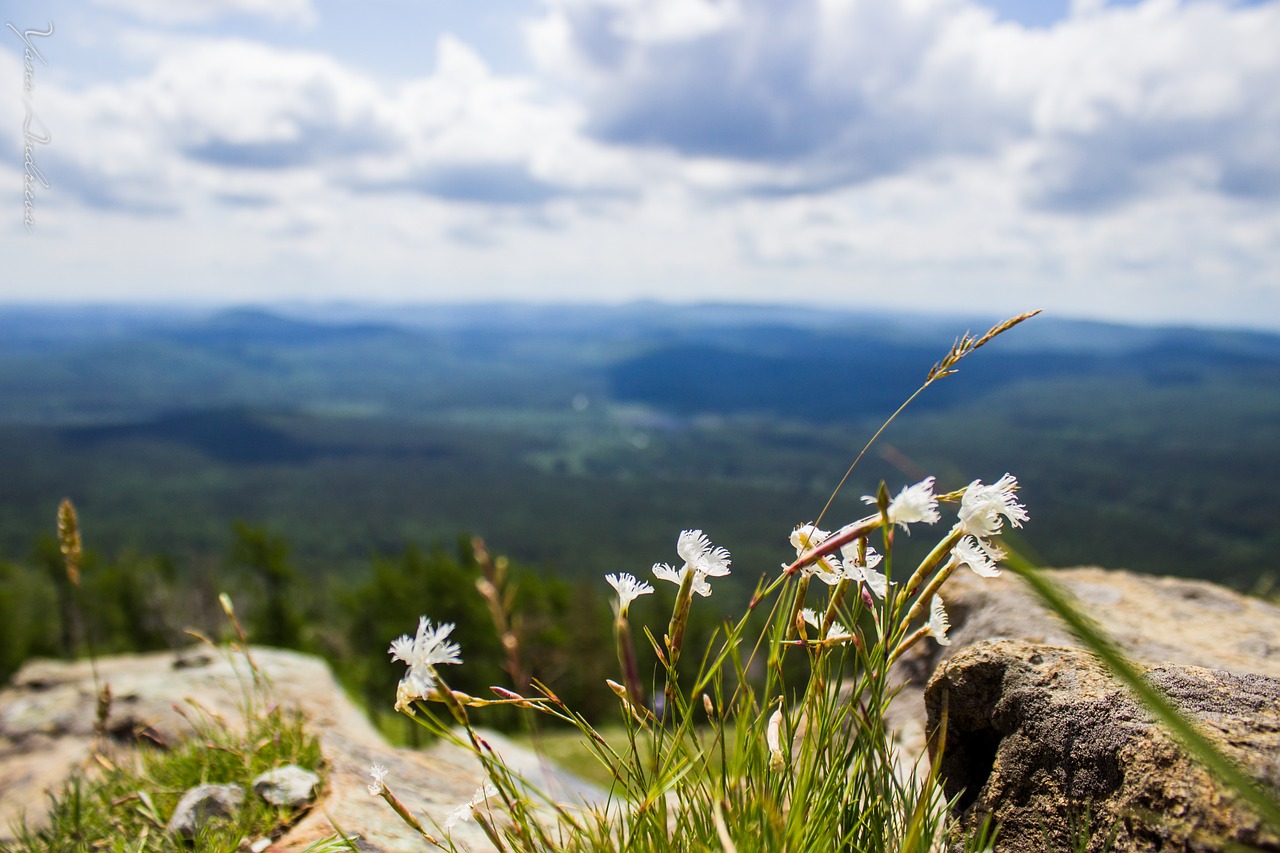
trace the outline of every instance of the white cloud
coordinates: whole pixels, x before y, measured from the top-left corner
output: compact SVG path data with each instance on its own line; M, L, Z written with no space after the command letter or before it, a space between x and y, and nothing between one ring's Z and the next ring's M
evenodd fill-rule
M574 132L578 114L571 106L544 102L531 81L496 76L468 46L447 35L440 39L437 67L427 76L401 83L378 83L322 53L283 49L241 39L159 38L139 32L125 40L135 55L151 59L145 73L120 82L49 91L50 118L61 130L53 153L66 188L92 207L142 214L169 213L223 200L235 210L266 205L340 204L353 192L409 192L462 202L536 204L558 196L610 186L610 173L625 174L621 159Z
M215 196L265 196L274 202L290 204L299 183L323 181L325 162L379 147L379 116L370 106L375 86L323 55L274 50L242 40L174 39L144 74L118 82L97 82L78 89L50 86L41 91L40 105L59 134L47 152L63 192L100 211L176 215Z
M1072 17L1047 31L998 23L990 11L958 0L888 3L877 0L802 0L782 5L762 0L716 3L714 19L665 40L637 35L662 27L663 4L622 3L617 0L561 0L530 30L531 46L544 68L585 78L589 131L602 140L625 146L659 146L687 158L706 157L767 166L745 190L764 192L821 192L914 169L933 160L962 154L982 161L1029 143L1038 149L1023 174L1025 198L1048 209L1083 210L1125 202L1171 186L1239 195L1280 195L1280 164L1273 155L1280 132L1280 3L1242 9L1221 3L1154 0L1132 8L1078 3Z
M1042 147L1027 175L1029 199L1049 207L1090 210L1169 191L1208 191L1237 197L1280 196L1280 96L1280 3L1242 9L1215 3L1148 2L1142 6L1096 12L1066 23L1041 44L1037 60L1027 67L1034 135Z
M553 195L564 175L555 173L555 153L567 147L583 147L573 129L577 115L568 105L545 103L531 80L494 75L476 53L458 39L446 34L437 41L437 65L431 75L409 82L394 93L388 107L403 146L394 158L365 163L361 175L369 186L398 184L430 194L433 189L465 201L470 183L479 200L503 195L503 183L515 197L523 193Z
M1280 315L1280 170L1273 152L1280 150L1280 7L1152 0L1131 9L1080 3L1070 17L1048 29L1025 30L963 0L797 0L793 5L754 0L555 0L529 32L542 67L567 76L500 73L475 48L448 33L436 33L435 65L408 79L377 78L317 47L303 51L255 41L140 29L116 41L132 62L132 76L69 86L64 77L42 77L38 107L57 135L42 155L56 190L41 197L37 241L60 239L59 250L17 262L15 280L62 278L68 288L108 287L135 297L165 293L173 280L229 298L264 296L626 298L792 300L1012 313L1033 306L1113 318L1259 323ZM11 142L22 103L0 101L0 134ZM13 58L0 54L0 74L17 74Z
M954 150L987 151L1022 120L1013 104L978 77L971 56L953 46L992 21L992 15L954 0L887 3L862 0L801 0L786 4L749 0L726 4L715 26L674 41L636 38L659 7L576 0L554 5L530 33L534 54L547 68L585 78L591 132L614 144L662 146L682 154L775 164L781 177L788 168L804 165L807 181L817 186L841 184L900 170L919 160Z

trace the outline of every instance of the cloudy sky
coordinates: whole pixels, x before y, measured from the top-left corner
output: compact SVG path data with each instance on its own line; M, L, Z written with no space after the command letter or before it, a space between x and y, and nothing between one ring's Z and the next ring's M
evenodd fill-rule
M1039 306L1059 315L1280 329L1280 1L926 0L167 0L4 0L0 38L0 301L543 300L551 301L708 300L1009 313Z

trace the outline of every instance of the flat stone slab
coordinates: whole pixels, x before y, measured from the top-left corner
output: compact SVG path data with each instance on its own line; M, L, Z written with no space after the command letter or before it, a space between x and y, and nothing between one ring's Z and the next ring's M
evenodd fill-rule
M479 762L461 749L442 743L421 751L390 746L346 696L327 665L318 658L287 650L253 647L250 652L270 684L271 700L305 712L320 740L328 772L317 806L269 848L272 852L301 851L315 841L342 831L360 837L366 849L400 853L421 853L425 842L401 822L381 799L368 794L369 768L376 763L389 769L387 780L400 799L428 826L427 817L443 823L452 809L468 801L483 782ZM0 693L0 839L22 814L39 823L47 806L47 791L59 787L72 772L88 765L95 747L94 728L97 691L88 661L28 661ZM177 709L191 700L235 726L241 718L245 685L253 685L253 674L242 657L204 646L180 651L110 657L97 661L99 682L110 685L114 697L109 722L114 748L125 749L134 739L173 744L192 733L191 725ZM603 801L603 793L493 732L484 737L538 784L568 802ZM473 821L456 825L452 837L463 849L488 850L492 845Z

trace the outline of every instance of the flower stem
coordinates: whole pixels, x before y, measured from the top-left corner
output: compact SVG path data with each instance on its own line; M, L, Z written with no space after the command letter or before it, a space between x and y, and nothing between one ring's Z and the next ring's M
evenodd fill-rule
M804 606L805 600L810 579L807 574L801 577L798 583L786 628L785 638L790 641L797 636L797 622L800 612Z
M384 784L380 793L381 797L386 801L405 824L409 826L421 835L429 842L439 846L439 842L425 830L421 824L408 810L389 788Z
M828 607L824 615L819 631L819 638L825 638L837 615L846 593L852 582L848 577L842 577L836 586L832 593Z
M669 662L668 666L673 672L678 661L691 604L692 590L695 572L691 569L686 569L683 575L673 610L667 636L667 642Z
M676 671L690 610L695 570L687 567L683 574L667 635L668 658L667 667L667 680L664 692L667 709L674 709L676 696Z
M961 527L957 524L947 536L942 539L924 559L906 584L901 589L895 601L895 610L900 609L911 595L911 591L920 585L929 572L933 570L942 559L959 541L963 534Z
M947 579L952 575L959 564L951 561L935 576L920 594L908 612L904 620L904 624L908 624L924 612L925 605L940 589Z
M619 612L615 622L615 630L618 658L624 682L632 704L640 707L644 707L644 694L639 675L632 637L626 616Z
M929 627L926 625L919 628L901 641L887 660L887 665L891 666L898 658L924 637L930 634Z

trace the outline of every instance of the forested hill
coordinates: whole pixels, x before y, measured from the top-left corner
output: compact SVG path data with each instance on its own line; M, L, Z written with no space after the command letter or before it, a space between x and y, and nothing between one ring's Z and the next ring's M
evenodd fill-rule
M236 518L274 531L319 571L360 572L371 553L450 540L462 531L482 533L504 551L571 576L646 568L669 554L679 529L702 526L754 577L786 557L788 530L816 515L859 447L913 390L961 332L983 332L996 318L862 314L748 306L641 304L617 307L493 305L375 307L360 305L211 309L0 307L0 559L25 560L64 495L77 499L91 543L107 552L167 553L179 564L225 553ZM851 516L881 478L894 487L928 471L948 487L1016 472L1034 516L1025 542L1050 565L1090 563L1251 584L1274 567L1280 500L1266 474L1280 469L1280 336L1255 332L1126 327L1041 316L979 351L920 398L855 474L833 511Z

